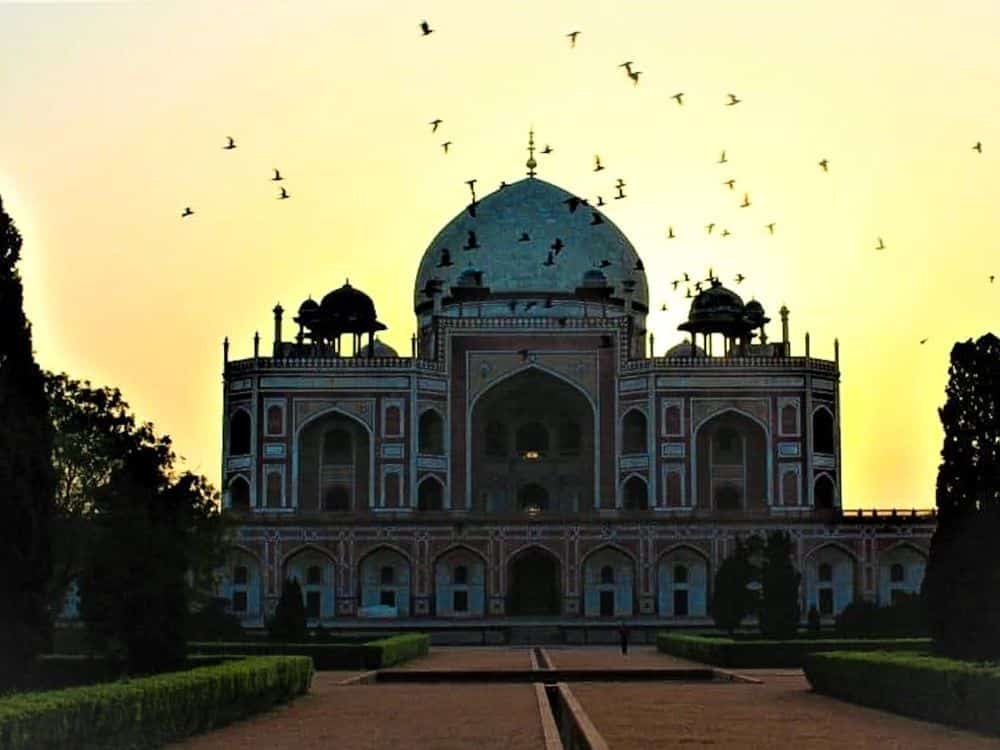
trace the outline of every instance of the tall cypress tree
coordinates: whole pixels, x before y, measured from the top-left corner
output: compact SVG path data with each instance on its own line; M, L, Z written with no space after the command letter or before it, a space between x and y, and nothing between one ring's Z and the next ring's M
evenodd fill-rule
M946 403L939 411L945 435L937 481L938 527L933 537L923 591L931 634L939 651L962 658L1000 658L1000 520L1000 339L990 333L974 342L956 343L952 350Z
M787 639L796 636L801 615L799 600L799 585L802 577L795 569L792 563L792 539L787 531L775 531L768 535L764 553L764 559L761 572L762 591L759 614L759 625L761 632L766 638Z
M24 673L49 635L49 618L46 603L46 586L50 571L49 524L54 493L54 474L52 466L52 429L49 421L43 374L34 359L30 327L23 310L23 291L17 267L23 240L0 200L0 676L16 678Z

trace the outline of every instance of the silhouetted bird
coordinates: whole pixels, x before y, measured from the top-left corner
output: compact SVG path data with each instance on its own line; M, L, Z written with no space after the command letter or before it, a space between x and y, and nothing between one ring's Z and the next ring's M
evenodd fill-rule
M723 182L722 184L728 186L730 190L734 190L735 181L734 179L730 179L728 180Z
M453 265L452 261L450 257L450 251L446 248L441 248L441 256L437 267L447 267Z
M527 232L522 232L518 240L520 242L525 242L530 241L530 238Z
M613 198L620 199L626 197L623 191L625 184L624 180L619 178L616 183L615 187L619 193Z
M982 145L980 141L977 141L973 147L971 148L981 154L982 152Z
M994 275L990 275L989 278L989 282L992 284L994 281L995 277Z
M751 204L747 193L744 193L743 201L740 205L740 207L749 207Z
M625 62L624 62L617 67L621 68L623 67L625 68L627 72L631 72L631 65L634 65L633 61L627 61Z
M668 226L667 239L673 239L675 238L675 234L673 229L672 226Z
M769 233L773 235L775 226L775 222L772 222L766 225L767 230L768 229Z
M498 190L501 190L507 187L507 183L505 181L501 181L500 186L499 184Z
M604 222L600 215L596 212L592 210L592 217L589 225L599 225L604 223Z
M924 338L919 341L919 342L921 345L926 343L929 339L930 338Z
M574 31L565 35L570 39L571 44L571 48L575 48L576 42L578 35L582 32L578 31Z
M599 264L599 268L605 268L610 267L611 263L610 261L606 259L602 259Z
M181 215L183 217L181 218L186 217L194 214L194 211L189 207L185 207Z
M702 290L702 282L698 281L699 282L695 282L694 287L696 291L701 292Z
M564 248L564 244L561 238L556 238L550 247L555 251L556 255Z
M280 196L279 194L278 199L282 200L290 198L290 195L289 195L284 187L283 188L282 186Z
M685 299L686 298L692 298L691 290L689 287L686 291Z
M708 234L711 234L714 228L715 224L714 223L710 223L706 225L706 229ZM685 280L689 280L686 277Z
M550 145L546 144L544 148L545 149L542 149L540 153L543 154L550 154L554 151L551 147Z
M670 97L675 100L677 100L676 101L678 105L682 105L683 103L682 97L684 96L684 92L679 92Z
M553 266L554 262L553 253L550 251L548 251L546 260L543 263L544 266Z
M599 155L595 155L594 159L595 163L594 169L593 171L597 172L603 170L604 166L602 165L601 160Z
M477 201L472 201L467 207L468 212L472 217L476 217Z
M227 137L228 143L222 148L225 150L231 150L236 148L235 140L231 137Z
M581 203L585 204L588 202L585 200L575 196L571 196L562 202L568 206L571 213L574 213Z
M452 145L452 141L448 141L441 144L445 154L447 154L449 150L450 145Z
M472 199L472 202L475 203L476 199L475 191L474 187L477 181L476 179L471 179L464 182L469 186Z
M875 249L878 250L882 250L886 247L881 237L877 237L878 241L877 245Z
M641 258L637 258L635 265L633 270L637 272L644 271L644 265Z
M726 151L724 150L723 150L717 163L722 164L727 163Z
M675 292L680 282L680 280L672 280L671 283L673 289Z
M480 246L477 240L476 233L473 231L468 231L468 238L464 248L466 250L478 249Z
M722 238L723 237L727 237L731 235L731 233L728 229L724 228L721 233Z
M637 85L639 81L639 76L643 73L640 71L631 71L631 69L628 73L629 78L632 79L634 85Z
M735 278L735 283L740 284L745 278L745 276L741 274L737 274Z
M667 310L668 309L666 304L662 304L661 309L662 312L666 312Z
M439 118L434 120L429 123L432 127L432 133L436 131L441 123L444 121Z
M825 158L818 162L818 165L822 168L824 172L828 172L828 159Z
M430 28L428 21L424 20L420 24L420 28L424 36L431 34L435 30Z
M604 200L602 196L599 195L597 201L596 205L598 206L602 206L606 205Z
M726 104L728 106L733 106L743 101L735 95L729 92L728 96L729 100Z
M284 179L280 172L277 168L274 168L274 176L270 179L273 181L281 181Z
M683 281L688 282L691 280L688 273L684 272L686 273L683 273Z

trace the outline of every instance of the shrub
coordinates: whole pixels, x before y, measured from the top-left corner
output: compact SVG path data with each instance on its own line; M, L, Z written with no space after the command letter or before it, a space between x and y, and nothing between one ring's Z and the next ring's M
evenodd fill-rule
M273 615L267 622L269 636L272 640L284 642L295 642L305 640L307 635L307 625L305 609L300 585L296 578L284 580L280 598Z
M72 750L98 747L108 750L152 748L266 709L308 690L313 672L309 659L290 657L248 659L219 665L107 684L53 691L19 694L0 699L0 746L8 750Z
M239 618L227 610L225 598L212 598L199 611L190 613L187 620L187 638L192 640L205 641L217 640L222 641L232 641L242 639L244 634Z
M710 613L717 627L731 633L738 627L744 618L754 610L757 599L757 593L748 587L756 580L757 572L750 559L752 552L751 543L737 538L735 551L722 562L715 576L710 607Z
M927 634L925 610L922 598L918 595L901 595L894 604L887 607L879 607L870 601L854 600L836 616L836 630L839 635L851 637L889 637L922 636Z
M785 530L769 533L763 553L764 557L761 573L762 588L759 613L759 625L761 633L767 638L784 639L795 637L800 619L799 597L798 592L801 576L795 569L791 562L792 543L790 535Z
M429 653L430 637L425 634L402 634L386 638L360 643L283 643L269 642L219 643L190 643L191 652L209 655L297 655L308 656L313 660L314 668L319 671L341 669L377 669L393 665Z
M1000 692L1000 667L959 661L923 654L874 652L810 653L805 664L805 674L814 690L845 700L922 719L941 722L992 733L1000 734L1000 713L997 709Z
M386 667L428 654L430 643L430 637L426 634L413 633L415 634L404 634L370 642L365 645L379 650L379 667Z
M813 634L819 633L821 629L821 617L819 612L815 605L810 607L807 616L808 630Z

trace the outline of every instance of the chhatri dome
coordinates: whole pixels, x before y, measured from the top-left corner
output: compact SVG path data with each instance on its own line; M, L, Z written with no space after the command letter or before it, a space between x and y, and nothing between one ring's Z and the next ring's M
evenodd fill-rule
M580 203L571 204L579 199L568 191L543 180L532 176L504 186L464 209L441 230L427 248L420 263L414 286L414 307L419 312L431 307L431 300L425 292L430 282L447 298L453 287L468 286L472 280L467 270L474 268L482 287L489 289L490 297L575 296L578 288L592 286L596 268L606 277L612 300L626 298L626 281L633 281L632 298L634 307L644 314L648 309L648 293L646 277L635 248L610 219L595 207Z

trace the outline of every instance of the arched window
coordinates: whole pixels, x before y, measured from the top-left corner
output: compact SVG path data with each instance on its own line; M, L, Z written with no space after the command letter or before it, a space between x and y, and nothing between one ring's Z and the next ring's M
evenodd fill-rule
M729 482L716 487L714 495L716 510L738 510L741 506L741 494L739 488Z
M600 571L600 581L602 585L607 584L613 585L615 582L614 568L609 565L604 565Z
M443 509L443 486L435 477L428 477L420 482L418 489L418 510L431 511L438 511Z
M384 434L388 436L397 436L401 434L401 413L398 406L392 405L385 408L385 417Z
M427 455L442 455L444 451L443 420L439 414L434 409L427 409L420 416L418 426L418 447L419 453Z
M832 480L826 475L822 475L816 481L814 488L814 500L816 509L832 509L834 506L834 485Z
M673 572L674 584L686 584L688 581L688 568L684 565L675 565Z
M350 489L342 485L335 485L328 488L325 492L323 498L323 509L327 511L346 511L350 510Z
M495 420L489 422L486 427L485 434L485 452L487 456L494 457L505 457L508 453L507 427L501 422Z
M646 416L637 409L632 409L624 416L622 424L622 438L623 454L646 453Z
M309 567L308 567L306 575L306 585L322 585L322 569L318 566L314 565Z
M668 435L681 435L681 414L680 405L672 404L666 407L664 411L664 432Z
M336 428L326 431L323 440L323 463L327 465L338 465L349 464L353 463L352 439L350 433L343 429Z
M832 570L832 566L828 563L821 563L818 567L818 578L820 582L832 582L833 573Z
M893 583L902 583L905 579L905 571L903 565L899 563L894 563L890 569L890 581Z
M266 493L268 508L278 508L282 506L282 475L278 472L269 472L267 476Z
M240 408L230 417L230 455L245 455L251 453L251 422L249 414Z
M639 477L633 476L626 481L624 487L624 508L627 510L644 510L648 509L648 489L646 483Z
M536 483L530 483L521 487L518 493L518 499L521 510L531 513L535 513L547 510L549 501L548 492L543 486Z
M665 492L666 492L666 507L681 507L683 503L682 492L682 480L680 472L676 471L671 471L667 473Z
M582 436L579 423L571 420L567 420L560 424L559 433L559 454L564 455L575 456L581 453Z
M794 404L788 403L783 406L781 412L781 433L787 435L793 435L798 433L798 421L797 416L798 412L797 408Z
M283 434L283 411L281 406L277 405L271 405L267 411L267 434L272 435L279 435Z
M385 507L392 508L400 507L401 482L399 473L393 472L385 475L385 488L384 486Z
M249 483L242 477L237 477L230 483L230 506L233 510L242 511L249 511L250 507L250 490Z
M818 408L813 415L813 448L815 452L832 454L834 451L834 427L832 414L825 408Z
M788 471L783 474L782 481L782 496L783 504L787 506L799 505L799 478L797 473L792 471Z
M380 585L393 585L395 580L395 570L393 566L382 566L380 570Z
M453 570L453 584L458 585L466 585L468 582L468 568L464 565L458 565Z
M728 428L721 428L714 434L712 442L712 463L717 464L741 465L743 461L742 443L741 436L735 430Z
M519 454L523 454L531 452L543 453L547 452L549 446L548 433L544 425L538 422L532 422L521 425L516 432L516 449Z

